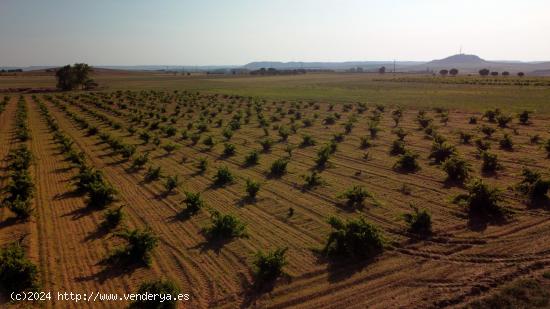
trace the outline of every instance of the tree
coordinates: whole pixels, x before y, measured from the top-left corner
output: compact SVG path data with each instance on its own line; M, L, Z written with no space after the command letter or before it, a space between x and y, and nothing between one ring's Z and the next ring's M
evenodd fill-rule
M124 213L122 209L123 209L124 205L120 206L121 207L109 209L105 212L104 216L104 220L101 222L100 227L105 229L108 230L114 229L115 227L119 226L122 221L124 217Z
M236 217L232 215L228 214L222 214L218 211L214 211L211 216L212 225L204 229L205 234L210 238L214 240L217 239L230 239L236 237L247 237L246 230L246 225L242 222Z
M450 75L455 76L457 75L459 71L457 70L459 69L453 68L449 71L449 73Z
M449 72L447 69L443 69L439 71L439 74L442 76L446 76Z
M218 186L224 186L234 181L234 177L230 170L225 166L222 167L218 168L216 175L214 177L214 184Z
M493 70L490 74L493 76L497 76L500 74L498 72L494 71Z
M89 78L89 73L91 72L91 68L88 64L82 63L77 63L72 66L71 65L67 65L61 68L56 71L57 87L62 90L70 90L74 89L79 86L83 87L84 89L88 89L93 88L97 85L93 80Z
M400 155L398 161L394 164L394 168L400 170L407 172L414 172L420 169L420 167L416 159L420 156L419 155L410 151L406 151L404 154Z
M371 258L379 254L383 251L384 243L382 234L377 227L369 223L363 218L352 220L345 222L332 216L328 221L333 230L331 232L323 249L323 252L330 257L337 257L366 259Z
M199 210L205 206L205 203L201 197L199 193L185 192L186 197L184 201L186 205L186 210L185 208L186 213L190 214L194 214L198 212Z
M373 198L373 195L363 187L358 185L356 185L351 188L345 191L337 196L339 198L343 198L347 199L346 204L351 207L360 207L364 204L363 203L366 198Z
M435 163L440 164L451 156L456 155L456 147L451 144L447 142L438 142L434 141L430 152L429 159L434 159Z
M516 187L520 192L526 195L533 201L538 201L543 200L547 198L547 193L550 188L550 180L544 179L539 171L531 170L524 167L522 174L524 178Z
M252 199L256 199L255 198L257 194L260 189L260 183L252 180L251 179L247 179L246 182L246 191L248 195L248 198Z
M7 245L0 248L0 285L3 290L15 292L34 291L39 287L38 268L27 256L24 249L18 241Z
M480 71L479 69L479 74L482 76L488 76L490 72L488 69L481 69Z
M127 245L116 248L113 252L106 260L110 262L142 262L149 266L151 262L151 253L158 244L159 239L149 228L141 230L137 229L131 230L124 230L119 232L114 235L126 241Z
M502 72L502 76L508 76L511 74L507 71L503 71L505 72Z
M468 193L459 195L454 198L454 202L457 203L463 204L467 207L470 214L480 215L483 217L498 217L502 215L502 209L499 204L503 199L502 193L499 189L490 187L480 179L474 178L467 187Z
M386 68L387 67L383 66L379 68L378 71L380 74L384 74L386 72Z
M89 77L88 76L91 71L91 67L87 64L83 63L75 63L72 69L77 85L83 86L84 85L89 81Z
M279 177L286 173L288 162L289 164L289 159L287 158L279 158L279 159L272 163L271 167L270 168L270 175L275 176Z
M529 123L529 119L531 112L526 110L525 110L519 114L518 117L522 125L528 125Z
M256 284L260 285L269 282L274 281L278 277L283 274L282 268L287 264L285 255L288 248L280 248L266 253L261 251L257 252L255 259L253 263L255 268L254 273Z
M525 74L522 72L518 72L517 75L519 77L523 77Z
M454 155L444 161L442 165L442 169L447 173L448 179L452 181L456 181L462 183L468 178L471 171L471 166L466 160Z
M428 235L432 233L432 224L431 217L430 213L425 210L420 210L413 205L412 205L414 212L412 213L404 214L404 218L408 225L408 231L415 234L424 235Z
M57 87L58 88L62 90L70 90L73 88L74 82L74 77L72 73L71 72L71 67L70 65L66 65L56 71Z

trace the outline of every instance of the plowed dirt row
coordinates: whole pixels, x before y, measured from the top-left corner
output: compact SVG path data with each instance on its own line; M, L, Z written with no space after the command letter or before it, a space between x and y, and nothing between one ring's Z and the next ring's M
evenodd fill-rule
M14 135L15 115L17 98L12 98L10 102L7 105L4 111L0 116L0 145L3 145L0 148L0 188L4 188L8 184L7 155L17 142ZM28 232L28 228L26 228L24 223L17 222L14 220L15 216L5 207L0 207L0 246L10 242L11 242L20 238ZM3 196L1 193L0 196L3 200Z
M4 111L0 116L0 148L0 190L2 190L9 183L9 172L7 168L8 163L7 158L8 153L17 146L18 142L15 137L15 114L17 107L17 97L12 97L10 101L6 106ZM0 207L0 247L13 242L22 240L22 244L27 248L27 253L35 262L37 258L32 249L32 240L30 236L32 228L31 223L25 222L17 221L14 214L10 210L5 207ZM3 293L0 297L0 306L5 305L9 300ZM4 197L2 191L0 192L0 205Z

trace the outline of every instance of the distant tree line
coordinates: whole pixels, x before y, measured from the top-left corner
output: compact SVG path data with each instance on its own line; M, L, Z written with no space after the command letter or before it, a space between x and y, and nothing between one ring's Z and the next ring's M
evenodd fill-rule
M1 71L0 69L0 73L7 73L5 72L10 73L23 72L23 70L21 69L11 69L5 70L7 69L2 69Z
M498 75L506 76L510 76L510 72L506 71L504 71L500 73L496 71L491 71L485 68L478 71L479 75L484 76L490 76L488 75L495 76L500 76ZM458 69L454 68L453 69L447 70L448 69L443 69L439 71L439 75L443 76L452 75L450 76L455 76L459 73ZM521 77L524 76L524 72L519 72L518 71L517 76Z
M289 75L306 74L307 71L304 69L283 70L280 70L273 68L262 68L258 70L249 71L251 75Z
M305 74L308 70L303 69L291 70L280 70L273 68L262 68L258 70L250 71L250 75L284 75L301 74ZM501 72L493 71L485 68L478 71L479 75L484 76L500 76L498 75L507 76L511 76L510 72L506 71ZM452 68L450 69L442 69L439 71L439 75L444 77L449 75L450 76L456 76L459 74L459 70L456 68ZM364 68L358 67L347 69L346 72L358 73L367 72ZM387 71L387 67L383 66L377 69L379 74L385 74ZM525 74L522 72L518 72L517 76L522 78Z
M97 87L97 83L88 76L92 70L88 64L82 63L76 63L73 65L67 65L56 70L55 74L57 81L57 88L66 91L75 89L79 88L87 90Z
M490 76L488 75L495 76L499 76L500 73L496 71L491 71L488 69L485 68L478 71L479 75L484 76ZM500 74L503 76L508 76L511 74L507 71L504 71ZM523 72L519 72L518 71L517 76L522 77L525 75Z
M458 75L459 71L458 69L454 68L453 68L449 70L445 69L440 70L439 73L441 76L445 76L449 75L454 76Z

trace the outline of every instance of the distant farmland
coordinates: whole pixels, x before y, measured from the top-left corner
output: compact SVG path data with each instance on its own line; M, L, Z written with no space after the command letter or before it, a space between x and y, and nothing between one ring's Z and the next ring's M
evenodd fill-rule
M319 102L344 103L366 102L373 104L386 104L424 108L442 106L453 109L480 111L490 108L497 108L519 112L523 109L528 109L546 113L550 111L547 104L550 97L549 77L489 77L483 78L475 76L444 77L433 77L429 75L407 74L386 75L361 73L316 73L293 76L271 76L262 77L240 76L208 76L201 74L186 76L161 73L105 71L99 71L92 75L106 90L162 90L169 91L185 89L207 93L227 94L258 97L273 100L311 100ZM0 76L0 89L20 87L55 87L55 79L52 75L45 76L41 73L25 73L18 77Z

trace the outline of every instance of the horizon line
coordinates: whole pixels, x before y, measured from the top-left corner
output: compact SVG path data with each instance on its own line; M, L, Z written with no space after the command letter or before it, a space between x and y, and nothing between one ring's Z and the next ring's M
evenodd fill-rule
M194 65L186 64L93 64L87 63L91 66L98 67L127 67L150 66L160 67L164 66L169 67L241 67L251 63L264 62L287 63L338 63L361 62L383 62L392 63L395 61L396 63L403 62L424 62L424 63L438 60L442 60L450 57L459 55L476 56L485 61L492 62L508 62L527 63L546 62L550 62L550 60L513 60L505 59L491 60L482 58L475 54L470 54L461 53L455 54L443 58L427 60L396 60L398 59L390 60L343 60L339 61L331 60L310 60L306 61L302 60L256 60L250 61L244 64L192 64ZM0 65L0 68L18 68L41 67L51 67L51 68L63 66L68 64L50 64L46 65L40 64L33 64L29 65ZM83 63L78 61L74 63Z

